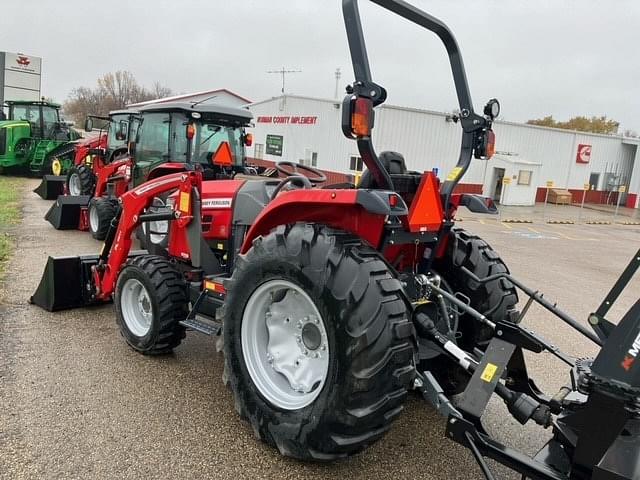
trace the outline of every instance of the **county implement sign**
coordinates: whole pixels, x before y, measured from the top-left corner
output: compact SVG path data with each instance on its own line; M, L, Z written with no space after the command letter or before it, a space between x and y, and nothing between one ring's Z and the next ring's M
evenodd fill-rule
M304 125L313 125L317 123L317 116L257 116L257 123L270 124L281 124Z

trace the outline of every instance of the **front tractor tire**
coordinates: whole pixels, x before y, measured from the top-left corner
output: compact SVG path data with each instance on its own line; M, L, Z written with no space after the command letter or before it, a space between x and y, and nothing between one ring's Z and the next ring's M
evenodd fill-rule
M67 178L66 182L69 195L74 196L88 195L91 196L94 194L95 186L95 175L87 165L81 164L70 168L67 174Z
M169 353L180 344L185 335L185 328L178 323L186 318L188 301L186 283L183 277L166 259L150 255L143 255L129 261L119 275L114 296L117 323L125 340L133 349L148 355Z
M106 198L94 198L90 200L88 213L89 219L89 229L92 236L97 240L101 241L105 239L111 223L116 214L116 206L114 201Z
M224 314L224 336L225 374L235 399L236 408L262 440L275 447L284 455L304 460L330 460L357 453L383 436L400 413L415 376L414 360L415 338L401 284L392 274L378 253L353 236L318 226L297 224L278 228L266 236L256 239L247 254L238 257L233 275L226 285L227 291Z

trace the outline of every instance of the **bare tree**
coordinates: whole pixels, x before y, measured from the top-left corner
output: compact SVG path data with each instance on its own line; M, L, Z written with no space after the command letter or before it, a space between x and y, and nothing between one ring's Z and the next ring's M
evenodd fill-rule
M127 71L119 71L105 74L97 80L97 88L80 87L73 90L64 104L65 115L72 117L78 123L83 122L87 115L92 114L106 116L109 111L125 108L129 104L136 103L152 99L165 97L171 95L171 89L163 86L158 82L154 83L153 87L149 90L137 83L133 74Z

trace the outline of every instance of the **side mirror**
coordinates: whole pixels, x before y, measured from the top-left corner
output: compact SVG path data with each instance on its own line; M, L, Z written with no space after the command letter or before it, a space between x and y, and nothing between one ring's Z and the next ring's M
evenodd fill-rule
M93 120L91 117L87 117L85 121L84 128L85 131L90 132L93 130Z
M253 142L253 134L251 133L246 133L244 136L244 145L248 147L252 146Z

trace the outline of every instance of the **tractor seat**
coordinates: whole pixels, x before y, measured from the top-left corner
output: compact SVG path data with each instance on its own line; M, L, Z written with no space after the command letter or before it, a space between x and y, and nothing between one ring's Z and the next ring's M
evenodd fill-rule
M405 174L407 171L405 160L402 154L392 151L383 151L378 156L386 171L392 174ZM372 189L379 188L374 179L373 176L369 170L365 170L361 177L360 183L358 188L367 189Z
M385 169L390 175L393 185L393 190L399 194L412 193L416 192L422 177L421 173L413 171L408 171L405 162L403 155L397 152L389 151L380 152L379 158ZM365 170L361 177L358 188L365 189L376 189L380 188L369 170Z

